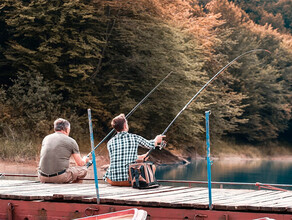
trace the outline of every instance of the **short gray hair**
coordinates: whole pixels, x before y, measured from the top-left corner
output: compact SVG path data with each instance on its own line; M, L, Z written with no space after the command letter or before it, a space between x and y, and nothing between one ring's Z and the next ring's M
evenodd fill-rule
M62 118L58 118L58 119L54 121L54 130L57 131L67 131L68 127L70 130L70 125L69 121L66 120Z

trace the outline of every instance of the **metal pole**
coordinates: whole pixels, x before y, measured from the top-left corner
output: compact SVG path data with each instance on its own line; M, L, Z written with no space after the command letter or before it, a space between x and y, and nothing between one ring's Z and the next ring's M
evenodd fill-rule
M91 113L91 109L88 109L89 128L90 134L91 146L92 152L91 150L93 164L94 174L95 183L97 199L97 204L101 203L100 202L99 194L98 183L98 178L96 164L95 154L94 147L94 142L93 131L92 124Z
M209 119L210 111L206 111L205 113L206 121L206 135L207 153L207 168L208 180L208 184L209 202L209 209L212 210L212 195L211 188L212 190L211 179L211 169L210 152L210 145L209 128Z

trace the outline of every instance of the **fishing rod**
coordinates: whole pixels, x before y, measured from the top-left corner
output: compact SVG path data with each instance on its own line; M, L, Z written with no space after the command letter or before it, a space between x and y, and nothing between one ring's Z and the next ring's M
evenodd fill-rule
M255 52L267 52L271 54L271 52L265 49L255 49L246 52L240 55L235 58L230 62L226 65L218 72L202 87L189 101L181 110L175 117L171 122L166 128L161 135L165 135L165 134L171 126L181 114L198 96L211 82L215 80L217 76L218 76L233 63L237 60L243 56L244 56L247 54ZM160 146L159 145L160 150L164 147L166 146L166 141L162 142ZM149 157L149 155L153 149L154 148L150 149L145 157L145 158Z
M174 71L172 71L168 73L168 75L163 78L149 93L134 107L125 117L127 118L131 116L136 110L150 95L165 81L173 72ZM87 156L88 157L89 157L91 153L103 143L115 130L116 129L112 129L99 143ZM89 166L91 165L90 163Z

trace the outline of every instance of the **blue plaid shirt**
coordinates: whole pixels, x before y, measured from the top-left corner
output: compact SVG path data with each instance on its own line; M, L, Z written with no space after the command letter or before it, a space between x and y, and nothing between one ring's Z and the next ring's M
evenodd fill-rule
M129 164L136 161L138 154L138 146L144 147L150 149L155 148L155 144L154 140L147 140L141 136L123 131L118 133L108 142L107 146L109 154L110 160L110 165L105 175L104 174L104 179L108 178L113 181L128 181L128 170Z

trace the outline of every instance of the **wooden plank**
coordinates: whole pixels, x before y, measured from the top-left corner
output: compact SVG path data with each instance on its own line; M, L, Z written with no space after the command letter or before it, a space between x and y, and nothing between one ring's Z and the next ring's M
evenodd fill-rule
M204 191L201 191L201 193L199 196L196 192L196 194L192 194L184 196L185 197L176 201L179 203L191 203L189 204L195 203L200 203L204 202L205 203L209 203L208 190L206 187ZM212 200L221 199L222 197L225 198L224 194L223 196L221 192L221 190L219 194L218 191L214 191L216 192L212 192Z
M143 190L135 190L137 189L132 190L128 193L122 193L115 194L114 198L123 198L127 199L130 197L138 197L139 199L144 197L155 196L159 196L160 194L164 194L170 192L181 192L181 190L189 189L191 188L185 187L181 187L177 188L171 187L173 188L158 188ZM108 193L107 195L104 196L108 196Z
M51 184L49 185L43 184L43 186L38 186L41 188L36 189L36 186L32 189L27 189L15 191L6 193L2 193L1 196L2 197L14 199L32 200L34 199L51 200L55 199L54 194L54 193L75 192L79 193L85 190L94 192L95 189L88 189L88 187L92 187L94 185L89 185L75 184L77 185L71 184Z
M105 204L108 203L123 205L138 205L154 207L165 207L188 208L208 209L208 189L203 187L190 188L188 187L180 187L162 186L158 188L143 190L134 189L130 187L115 187L108 184L99 184L100 202ZM45 184L33 181L0 180L0 194L0 198L31 200L56 200L88 202L96 202L96 198L95 185L90 183L88 184ZM215 210L226 210L231 211L235 210L248 211L292 213L292 191L287 192L264 190L247 190L225 189L212 189L213 206Z
M103 192L108 193L108 192L113 193L121 193L121 189L124 192L131 190L132 189L128 187L124 189L120 187L116 187L106 186L106 185L102 187L99 186L99 193ZM66 196L74 196L74 195L78 196L83 195L87 195L88 193L88 191L87 190L84 190L80 191L74 191L76 192L69 191L65 192L55 193L54 196L56 198L64 198ZM92 192L96 195L96 191L95 188L93 188L89 191ZM93 184L92 186L94 186ZM89 193L91 194L93 193Z
M292 206L292 192L283 192L285 193L278 194L276 198L275 196L275 199L269 202L265 202L264 200L263 204L268 203L274 204L287 203Z
M288 196L290 197L286 197L276 198L272 200L266 201L260 203L260 207L271 207L271 208L273 211L286 209L288 212L289 208L292 208L292 196Z
M11 192L9 191L15 192L15 190L16 188L18 192L25 191L36 191L51 188L43 184L35 183L34 184L24 185L19 185L17 186L13 185L10 187L5 187L0 189L0 193L6 193Z
M175 196L177 197L182 195L183 194L194 191L198 191L200 189L190 188L186 188L183 187L179 188L175 188L171 190L162 191L158 191L153 193L148 193L140 194L139 193L137 198L137 194L132 195L130 194L122 195L118 195L112 198L118 199L118 198L122 199L131 200L145 200L143 199L150 200L148 199L156 200L160 200L166 196Z
M262 191L243 191L241 190L237 191L233 190L231 191L227 191L223 194L218 190L217 194L218 193L219 193L223 196L220 199L221 203L223 200L227 202L227 201L232 199L232 202L237 201L243 201L252 197L255 197L260 196L264 194L266 194L266 192Z
M13 199L22 199L21 195L24 195L25 197L26 198L22 198L27 200L29 198L25 195L33 195L34 193L39 194L43 191L43 189L39 191L38 190L34 190L26 188L21 190L22 189L15 188L17 189L15 189L11 191L9 191L1 192L0 197L0 198ZM39 196L36 198L40 198ZM33 196L32 200L34 198Z
M68 195L73 194L73 195L86 194L92 194L96 195L95 192L95 185L93 184L65 184L69 187L65 188L63 188L59 190L55 191L51 191L51 194L43 197L43 200L64 200L66 196L66 200L72 200L73 198L73 197ZM105 186L100 186L100 188L103 188ZM72 199L69 198L72 197Z
M50 191L55 191L62 190L67 186L63 184L47 184L38 183L31 185L25 185L9 187L9 188L0 189L0 192L1 196L5 195L9 195L9 194L13 195L18 194L25 194L29 193L34 194L42 193L42 191L46 191L45 192L52 190Z
M48 197L53 197L53 193L56 192L62 192L67 190L72 191L77 190L86 189L92 185L72 184L50 184L36 183L33 185L20 185L15 188L15 186L3 189L0 189L0 198L22 199L28 200L33 199L44 199L41 197L45 196L48 200Z
M151 189L143 190L135 189L131 187L114 187L112 186L108 189L101 189L100 192L102 194L105 196L112 195L127 195L128 193L133 194L141 194L139 193L145 194L158 191L162 191L174 188L169 186L165 187L160 187Z
M129 196L125 198L124 202L125 204L138 205L156 206L171 207L172 205L170 199L174 200L187 193L192 192L199 191L202 189L191 188L187 188L189 189L182 189L178 191L165 192L161 193L157 193L150 197L147 195L142 196L138 197L134 196ZM111 202L117 203L121 203L123 197L114 197Z
M172 204L168 201L160 199L161 200L149 199L139 199L131 200L124 198L113 198L109 197L104 199L105 202L108 202L116 204L120 204L124 205L125 204L140 205L155 206L165 206L170 207L171 205Z
M263 193L256 193L253 195L251 194L249 198L244 198L238 201L236 200L235 202L234 197L236 196L232 196L231 199L227 200L220 201L215 204L214 203L214 208L218 209L231 210L239 210L266 211L270 211L272 207L264 207L260 204L264 201L269 201L274 200L278 198L282 192L268 191L263 191Z
M39 181L23 180L6 180L0 179L0 185L1 189L4 187L19 186L17 185L29 184L36 183Z
M227 195L229 196L221 198L220 200L216 201L216 204L230 204L228 203L235 204L235 203L238 204L245 203L245 205L247 201L255 201L262 200L264 197L267 198L267 196L271 196L272 195L277 194L277 192L267 191L256 191L253 193L242 194L239 190L239 192L234 191L231 193Z
M280 195L276 192L266 192L266 193L259 196L251 196L250 198L246 198L243 200L239 201L235 201L236 205L244 204L248 203L250 205L257 204L264 201L268 201L273 200L279 197ZM225 201L226 205L227 204L229 203ZM234 201L233 202L234 204Z
M200 188L196 188L182 187L175 187L169 190L162 190L152 193L150 191L146 191L145 193L134 194L133 196L131 195L121 195L117 197L127 197L127 199L136 199L136 195L140 195L139 196L137 199L149 198L149 194L153 194L154 195L150 198L158 198L165 195L173 195L182 194L190 192L198 191L202 190Z
M214 204L218 204L218 202L223 200L229 199L233 196L235 195L239 196L246 195L250 194L254 192L254 190L238 190L220 189L212 189L212 200L216 202L213 202L213 207L214 205ZM199 198L199 200L197 195L195 195L195 198L191 196L177 202L180 203L184 203L188 204L189 207L197 207L199 203L200 204L209 204L208 192L205 192L205 194L203 198ZM229 209L228 208L227 206L223 207L219 205L217 208L225 210L225 209ZM235 194L235 192L239 194L240 195Z
M106 188L101 188L99 194L101 199L102 197L104 202L105 201L107 197L108 198L112 199L112 197L118 197L116 196L122 197L126 197L132 195L132 196L136 196L148 194L171 190L173 187L165 187L161 188L149 189L145 191L143 190L139 190L127 187L123 188L119 187L110 187ZM79 192L64 194L64 193L60 195L56 194L54 194L55 199L56 198L62 198L65 200L81 200L88 197L92 197L92 196L96 197L96 192L91 190L92 191L86 191L82 190L84 191ZM172 190L176 190L174 189L172 189Z
M252 198L255 198L262 195L266 195L266 192L262 191L252 190L238 190L220 189L216 189L211 193L214 195L219 194L222 196L218 196L214 197L213 204L213 208L217 210L246 210L247 205L249 204L246 202ZM240 204L239 203L239 202L243 202L244 203Z
M103 197L118 197L120 196L125 197L133 195L133 196L138 195L143 195L155 193L160 192L164 192L169 190L173 190L173 187L162 187L150 189L144 190L135 189L130 187L111 187L110 190L105 189L101 190L100 191L100 195Z

